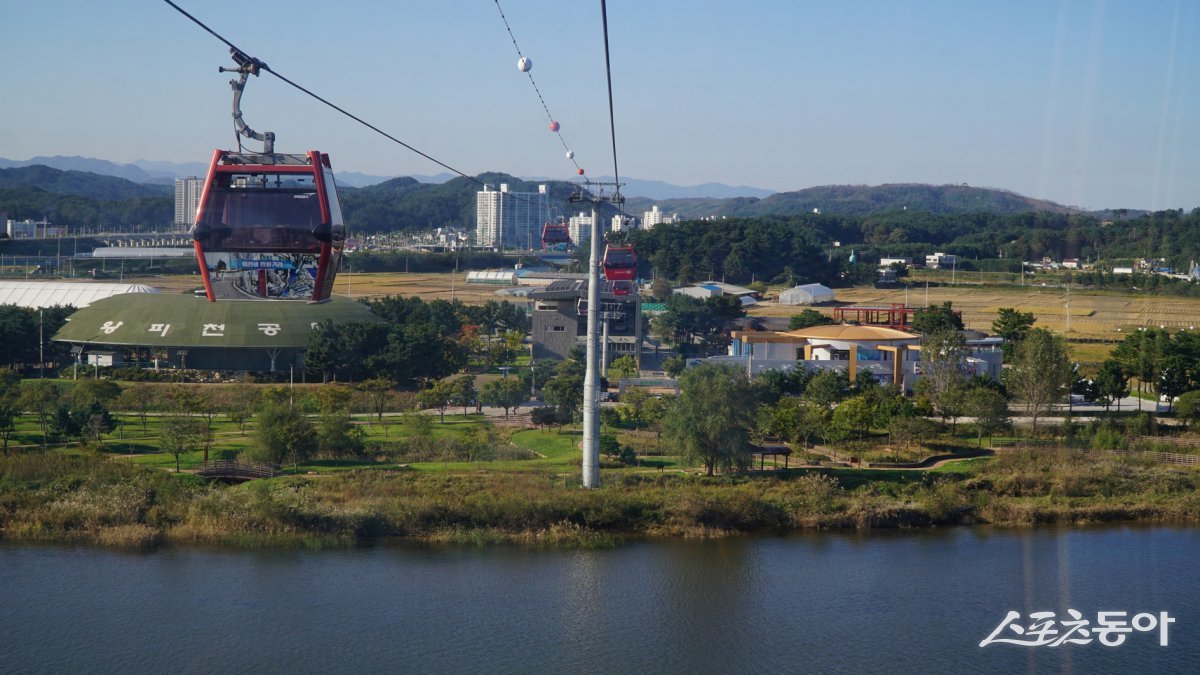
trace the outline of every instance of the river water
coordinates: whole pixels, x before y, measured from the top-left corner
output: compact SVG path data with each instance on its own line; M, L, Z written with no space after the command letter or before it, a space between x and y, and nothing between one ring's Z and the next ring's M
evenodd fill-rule
M85 548L0 545L0 672L535 672L539 673L996 672L1200 672L1200 529L1106 527L1094 529L995 530L986 528L860 534L834 533L692 542L639 542L599 551L385 545L350 550L251 552L182 548L137 554ZM1030 646L996 643L980 646L1012 610L1022 613L1016 624L1030 628L1030 612L1054 611L1060 622L1071 608L1096 625L1099 611L1174 617L1162 647L1160 629L1128 633L1123 645L1077 644ZM997 637L1027 639L1008 628Z

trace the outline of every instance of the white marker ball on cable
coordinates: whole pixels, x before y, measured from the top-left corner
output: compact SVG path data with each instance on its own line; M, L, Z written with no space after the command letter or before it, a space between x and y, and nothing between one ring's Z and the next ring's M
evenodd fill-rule
M527 57L521 57L518 62L517 66L520 72L529 72L532 67L532 60Z
M574 152L570 150L569 149L566 153L566 158L569 159L573 159L574 157Z

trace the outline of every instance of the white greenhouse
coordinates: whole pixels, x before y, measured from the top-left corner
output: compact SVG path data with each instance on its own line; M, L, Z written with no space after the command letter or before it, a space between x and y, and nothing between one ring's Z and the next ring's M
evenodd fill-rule
M786 305L811 305L834 301L834 294L831 289L823 285L814 283L796 286L792 288L781 292L779 296L779 303Z

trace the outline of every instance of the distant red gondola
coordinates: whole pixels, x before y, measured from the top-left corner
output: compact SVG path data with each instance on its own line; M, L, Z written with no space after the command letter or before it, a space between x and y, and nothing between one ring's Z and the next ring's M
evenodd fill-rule
M629 281L612 281L611 284L612 291L614 295L621 296L631 295L633 292L634 283Z
M568 224L561 219L556 222L549 222L545 223L541 235L542 239L543 251L564 251L568 249L572 243L569 234Z

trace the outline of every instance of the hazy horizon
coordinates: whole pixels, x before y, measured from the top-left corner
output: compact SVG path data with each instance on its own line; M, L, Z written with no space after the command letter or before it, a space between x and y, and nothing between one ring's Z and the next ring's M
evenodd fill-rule
M994 6L947 2L852 2L829 6L767 1L747 5L673 2L631 3L616 1L608 6L619 174L684 186L718 183L784 192L820 185L905 183L958 184L996 188L1081 208L1188 209L1200 205L1200 117L1191 113L1200 102L1199 47L1186 37L1200 31L1200 7L1194 3L1017 2ZM570 180L578 179L524 74L494 2L407 4L283 2L181 1L182 7L278 72L469 176L492 170ZM216 69L231 64L226 47L164 3L108 4L72 1L16 4L6 12L11 57L0 69L11 104L0 137L0 154L14 158L74 154L130 164L135 161L206 162L213 148L233 146L229 78ZM501 4L575 160L593 176L613 175L599 5L510 0ZM330 153L339 171L383 175L436 175L444 169L357 124L265 73L248 84L242 107L249 126L278 133L277 150L295 152L316 148Z

